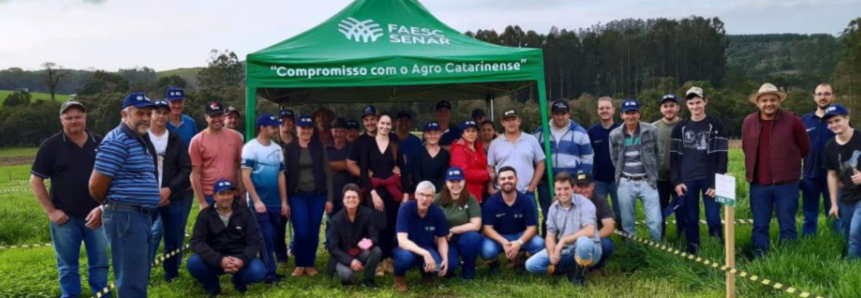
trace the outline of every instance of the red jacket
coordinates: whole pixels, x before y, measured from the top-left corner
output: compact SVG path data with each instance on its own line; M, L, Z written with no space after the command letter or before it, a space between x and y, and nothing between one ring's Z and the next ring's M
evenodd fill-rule
M475 150L470 149L463 140L457 140L451 144L451 166L455 166L460 167L464 172L467 190L481 203L482 195L485 191L486 183L491 179L487 169L488 165L486 156L483 148L480 142L475 142Z
M779 184L797 182L801 175L802 159L807 155L811 148L810 141L803 123L800 119L791 112L779 110L775 116L771 136L772 136L770 149L772 170L772 184ZM749 183L755 181L754 172L759 159L757 155L762 124L760 117L760 112L755 112L745 118L742 129L742 147L745 157L746 178Z

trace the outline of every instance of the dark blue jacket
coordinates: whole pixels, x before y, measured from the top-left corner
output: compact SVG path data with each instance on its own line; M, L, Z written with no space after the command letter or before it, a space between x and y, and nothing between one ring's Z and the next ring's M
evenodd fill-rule
M811 143L811 150L809 154L804 157L803 174L803 178L824 178L826 174L825 165L825 146L827 142L834 138L835 134L827 127L827 122L815 114L815 112L811 112L804 115L801 119L805 127Z

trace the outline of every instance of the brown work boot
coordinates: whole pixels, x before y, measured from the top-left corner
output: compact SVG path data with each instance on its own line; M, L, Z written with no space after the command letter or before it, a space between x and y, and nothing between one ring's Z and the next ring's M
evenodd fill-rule
M401 293L406 293L408 290L408 285L405 276L395 276L394 281L394 285L396 290Z
M425 286L433 286L434 282L433 274L431 273L423 273L422 276L421 280L421 284Z

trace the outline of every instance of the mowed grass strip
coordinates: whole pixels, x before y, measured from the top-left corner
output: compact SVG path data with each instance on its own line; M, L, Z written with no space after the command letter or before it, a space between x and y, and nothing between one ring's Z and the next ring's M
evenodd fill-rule
M224 297L530 297L724 297L724 273L658 250L614 236L616 251L603 276L588 276L588 286L581 288L572 287L564 277L518 275L506 269L497 277L487 277L487 266L479 265L478 278L474 281L452 279L440 281L433 287L420 286L418 273L412 270L408 276L411 287L410 294L402 295L393 291L392 276L376 278L381 290L371 291L358 287L342 288L337 279L321 274L315 277L289 278L279 285L253 285L245 296L241 296L231 288L228 275L221 278ZM846 242L829 226L834 223L821 216L818 236L785 243L775 242L770 254L761 259L749 259L751 225L736 226L737 264L738 268L774 281L828 297L861 297L861 262L845 260ZM0 277L0 297L55 297L60 295L52 247L0 250L0 272L8 272ZM29 192L0 196L0 243L6 244L50 242L47 217ZM182 268L180 281L168 284L163 281L163 269L155 268L151 277L149 297L203 297L204 290ZM739 180L738 218L750 218L749 206L741 153L735 150L730 155L730 170ZM798 297L757 283L738 280L738 297ZM707 227L701 225L702 245L700 256L714 260L724 260L723 243L707 237ZM676 236L675 225L668 225L666 243L678 249L684 249L684 241ZM9 169L14 175L28 176L30 166L0 167L0 175ZM317 260L317 269L324 273L329 258L321 245ZM86 255L81 251L81 275L86 277ZM772 239L777 239L778 225L774 221L771 226ZM638 236L648 236L647 228L638 226ZM189 231L196 218L196 206L189 221ZM90 293L84 278L84 293ZM288 270L279 272L289 275L293 264Z
M32 97L31 98L31 102L34 102L38 100L50 100L51 98L50 94L48 93L35 92L31 92ZM18 91L10 90L0 90L0 109L2 109L2 104L9 95ZM68 95L55 94L56 101L65 101L67 100L72 96Z

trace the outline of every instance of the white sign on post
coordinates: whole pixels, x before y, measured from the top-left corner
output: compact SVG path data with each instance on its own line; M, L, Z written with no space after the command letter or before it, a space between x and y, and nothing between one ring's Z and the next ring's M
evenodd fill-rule
M734 207L736 206L736 180L734 176L721 174L715 174L715 193L716 191L715 198L716 202L729 206Z

